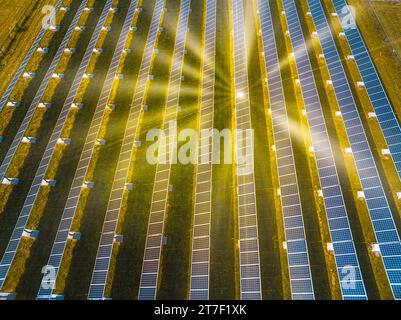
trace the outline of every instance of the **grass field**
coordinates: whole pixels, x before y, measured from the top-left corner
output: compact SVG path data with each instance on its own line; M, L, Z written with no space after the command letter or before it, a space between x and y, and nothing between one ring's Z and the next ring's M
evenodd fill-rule
M109 12L106 25L112 27L110 32L102 31L96 47L104 49L103 53L92 55L86 73L94 73L95 80L83 79L75 101L84 103L84 109L70 111L62 136L71 138L71 145L57 145L45 178L57 180L56 188L41 188L26 228L40 230L40 236L35 240L23 237L11 270L1 291L18 293L17 299L35 299L42 277L41 269L47 262L86 137L130 3L130 0L113 0L113 6L119 9L116 13ZM66 299L86 299L113 180L154 7L156 0L142 0L133 24L138 28L129 34L126 46L132 52L124 54L117 72L125 75L124 80L115 81L109 103L115 104L115 110L108 111L102 122L98 138L104 138L107 144L96 147L90 163L86 179L94 182L95 188L82 192L71 230L82 233L80 241L68 241L55 292L65 295ZM154 77L147 89L145 103L150 109L141 113L137 139L143 143L133 151L128 178L134 189L125 192L116 234L124 235L124 242L114 246L105 296L115 299L137 299L156 169L146 161L147 148L153 143L145 140L148 130L161 127L163 122L181 0L167 0L162 22L163 31L159 33L151 73ZM291 300L287 252L283 246L285 238L271 116L260 32L257 0L244 0L245 24L251 120L255 135L255 186L258 221L262 295L265 300ZM317 194L321 188L315 159L309 148L312 144L302 93L295 80L299 77L291 54L293 50L281 0L268 0L271 8L287 108L315 294L318 300L339 300L341 295L334 256L326 247L331 240L323 199ZM366 202L358 199L357 192L362 189L353 157L344 153L349 141L342 118L335 115L339 108L335 93L325 85L330 76L325 61L319 58L322 50L318 39L310 36L315 29L312 18L307 16L307 0L300 0L296 4L338 171L339 177L365 285L370 299L391 299L392 295L382 261L371 249L376 240ZM4 252L49 139L106 0L88 0L88 6L94 6L94 12L84 12L78 24L88 28L83 32L75 31L67 46L78 49L72 54L64 53L55 72L66 74L63 80L51 79L41 100L52 104L51 109L37 109L25 135L37 137L37 144L20 144L7 173L7 177L18 177L23 182L15 187L0 184L0 255ZM213 169L212 194L209 297L213 300L240 299L240 284L237 185L235 164L214 164ZM157 299L189 299L195 175L195 165L172 165L170 182L174 189L168 196L164 233L168 242L162 248ZM378 1L348 0L357 10L357 22L397 115L401 120L401 60L401 39L399 35L401 4ZM348 44L338 36L342 29L337 17L331 15L334 9L330 0L323 0L323 5L359 112L399 231L401 227L401 203L397 198L401 183L391 159L379 155L386 144L378 122L367 115L373 110L366 92L357 88L360 75L355 63L344 58L351 53ZM63 4L72 7L69 12L57 12L57 23L63 27L59 32L47 31L40 45L50 49L46 54L35 52L26 70L38 74L33 80L20 79L9 100L21 101L21 107L5 107L0 114L0 136L5 136L0 146L0 160L2 162L81 1L67 0ZM0 32L0 92L4 92L8 83L39 30L43 4L54 4L57 0L19 1L15 10L10 10L10 0L0 3L0 21L7 32ZM234 129L235 117L233 37L231 0L217 0L214 129ZM185 78L180 88L178 130L187 129L198 130L205 22L206 1L192 1L183 71ZM221 159L225 145L221 142Z
M22 0L17 3L12 0L6 0L1 2L0 7L0 23L3 27L3 31L0 35L0 77L5 80L0 85L0 90L2 93L12 76L14 74L26 53L29 50L31 43L39 32L43 18L42 9L44 5L54 5L57 0L41 0L33 2L29 0Z

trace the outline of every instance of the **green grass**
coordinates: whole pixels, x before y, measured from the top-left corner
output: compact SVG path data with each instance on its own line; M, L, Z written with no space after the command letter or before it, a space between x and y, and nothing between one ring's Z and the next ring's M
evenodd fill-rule
M56 0L45 0L35 1L33 6L31 0L22 0L17 2L10 0L5 0L0 5L0 21L3 31L0 35L0 73L2 80L0 87L1 95L4 92L12 77L27 53L40 30L42 24L42 20L44 16L41 12L44 4L54 4ZM11 1L14 4L10 5Z

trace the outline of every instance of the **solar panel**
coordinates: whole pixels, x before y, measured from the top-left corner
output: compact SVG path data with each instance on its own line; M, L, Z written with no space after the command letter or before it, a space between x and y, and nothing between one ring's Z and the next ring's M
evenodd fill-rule
M322 189L324 204L330 233L333 245L337 268L337 272L343 299L367 299L366 292L354 243L337 171L330 141L315 81L314 82L313 72L299 20L295 3L291 0L285 0L284 4L297 67L299 74L299 78L305 104L306 112L309 124L319 178ZM355 275L355 279L349 279L349 271L351 267Z
M158 281L165 219L165 215L167 207L171 167L170 160L165 164L160 162L157 164L149 219L144 257L143 262L138 296L138 300L152 300L156 299ZM190 9L190 0L182 0L181 4L173 57L174 57L169 81L169 85L167 101L165 108L165 114L163 122L163 130L167 140L170 143L175 140L174 134L169 129L169 123L176 121L177 117L179 96L181 83L185 51L185 47ZM166 152L168 154L159 153L160 160L166 154L166 159L170 159L174 151L168 146ZM158 196L159 192L163 196ZM156 269L153 265L157 265Z
M377 240L381 250L384 264L390 284L395 298L400 300L401 296L400 290L401 286L400 280L401 278L401 265L395 268L387 262L401 254L401 247L400 240L386 196L384 192L380 177L360 118L338 52L322 7L317 1L309 1L311 8L312 14L320 40L323 51L326 57L331 57L331 62L327 65L330 75L333 80L333 86L342 115L349 140L356 164L358 173L365 195L367 205ZM399 277L392 277L393 274L399 275Z
M36 175L33 181L30 189L25 201L12 235L2 259L0 262L0 288L2 287L7 276L19 245L19 243L25 228L41 185L46 169L42 160ZM0 170L0 182L3 179L26 129L41 98L51 76L55 69L79 19L86 5L86 1L84 1L79 8L62 42L50 67L32 104L28 113L23 122L5 159L4 160ZM45 157L46 161L50 162L50 158ZM63 111L60 116L61 117L65 116L64 115ZM47 156L47 151L43 154ZM52 141L52 138L49 143L49 145Z
M313 284L303 219L303 215L300 198L293 151L284 93L280 71L280 65L277 52L269 1L265 0L258 1L264 52L264 57L269 90L270 106L273 123L274 138L277 155L277 165L282 202L282 210L284 218L284 226L287 243L287 250L289 257L302 256L306 256L304 265L301 265L292 259L288 259L291 290L293 299L308 297L314 297ZM296 231L296 237L290 235ZM297 269L297 273L292 271Z
M376 69L357 26L353 16L345 0L334 0L333 4L337 12L338 16L344 27L344 31L363 80L370 100L374 109L384 136L388 146L399 176L401 179L401 129L397 119L382 83L377 73ZM346 20L350 27L344 23Z
M155 47L157 43L157 37L163 13L164 0L157 0L155 5L141 64L138 75L138 78L131 106L127 124L114 179L106 213L103 228L97 253L96 260L88 295L88 299L104 299L104 295L107 277L109 270L114 240L116 232L124 194L124 188L128 180L129 169L136 137L139 134L138 129L141 116L141 111L146 97L148 80L151 70ZM98 275L105 275L99 282Z
M250 153L248 149L247 155L251 158L247 163L252 165L252 169L247 168L245 164L236 163L237 179L238 213L239 227L239 240L240 286L241 300L262 300L260 269L259 244L258 233L256 200L255 189L255 181L253 167L253 137L252 139L252 149ZM235 112L236 128L244 130L252 130L251 119L247 67L247 57L245 41L244 16L243 0L232 0L234 59L235 90L236 94L235 105ZM241 141L243 137L236 136L236 155L242 155Z
M191 258L190 297L191 300L209 300L209 294L210 245L211 207L212 191L212 137L209 137L208 142L199 147L198 164L196 168L195 198L194 209L194 220ZM216 31L216 16L217 12L216 0L211 0L206 2L206 18L202 73L200 112L199 126L200 130L206 130L212 133L214 120L214 97L215 75ZM206 163L202 160L206 157L210 160Z
M42 98L44 93L55 70L73 33L76 26L83 12L87 2L87 0L82 2L61 43L54 58L53 59L29 108L8 151L0 167L0 181L2 181L6 176L7 171L26 131Z
M48 29L42 28L33 43L17 71L13 77L0 101L0 112L2 111L14 89L17 83L32 57L36 51L41 41L47 30ZM54 8L55 12L62 6L63 0L58 0Z
M114 80L118 70L130 29L135 13L138 1L132 1L130 6L114 52L96 109L94 113L88 133L74 177L55 239L53 245L47 265L54 268L55 281L56 281L66 245L72 224L77 208L82 190L85 183L86 175L89 165L96 143L99 132L101 127L101 123L106 111L107 104L109 100ZM48 286L41 286L36 299L51 299L53 288L48 288ZM108 13L112 5L112 0L109 0L106 4L103 10L100 27L101 30Z

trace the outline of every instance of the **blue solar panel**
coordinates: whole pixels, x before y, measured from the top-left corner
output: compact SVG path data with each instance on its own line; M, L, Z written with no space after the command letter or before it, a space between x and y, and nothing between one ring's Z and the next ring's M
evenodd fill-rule
M350 227L338 176L334 158L316 85L314 81L312 66L309 59L305 41L299 19L296 6L294 0L284 0L284 5L295 58L309 125L323 197L330 232L333 244L335 257L338 269L338 275L343 298L346 299L360 298L367 299L367 297L362 280L359 287L353 286L355 290L350 290L347 286L348 282L342 281L348 274L342 272L344 267L351 266L355 272L356 279L362 279L359 264L355 247L352 237ZM344 263L345 256L347 263Z
M145 251L142 268L139 292L138 297L139 300L152 300L156 299L158 281L159 277L161 253L163 240L164 225L167 207L170 180L171 164L166 164L158 163L157 165L150 212ZM190 0L183 0L181 3L180 12L173 56L174 58L170 75L168 96L165 108L165 114L163 122L163 130L169 142L173 139L169 130L169 123L177 120L179 98L183 68L185 51L185 47L188 31L188 25L190 9ZM174 151L168 148L167 155L167 159L170 159L170 153ZM205 284L198 283L201 289ZM157 241L151 241L153 237ZM159 196L161 192L163 196Z
M389 256L395 256L401 254L401 246L399 237L381 182L373 157L372 153L365 134L342 64L327 20L320 2L316 0L308 0L311 11L325 56L331 56L335 58L328 66L331 77L337 76L340 82L333 82L333 86L337 97L341 94L349 99L338 99L338 101L347 133L351 146L359 175L365 195L366 200L376 237L382 253L382 257ZM395 289L399 283L392 281L389 276L389 269L385 266L390 283L395 298L400 299ZM340 3L337 0L337 9ZM392 249L387 253L388 247ZM401 270L401 265L396 269Z
M53 267L55 271L55 279L57 279L59 269L62 262L64 251L66 247L72 224L79 201L80 196L91 157L96 141L101 122L105 111L112 87L113 82L118 69L133 18L137 5L137 1L133 1L129 9L106 77L106 80L103 86L100 98L93 117L81 156L68 197L52 248L47 265ZM108 0L105 4L100 18L89 45L83 62L81 71L86 70L91 55L96 44L103 26L106 20L113 2L112 0ZM52 298L53 288L46 286L41 286L38 292L37 299L43 300ZM76 78L77 91L80 83L79 78ZM69 103L73 103L74 97L70 95ZM65 109L69 106L65 104Z
M262 298L261 285L257 217L255 186L255 180L253 168L253 150L250 155L252 159L250 160L252 168L245 167L237 162L236 167L237 177L239 229L240 265L241 280L240 283L240 294L242 300L258 300ZM245 40L244 13L243 0L232 0L233 29L235 90L236 94L235 105L235 121L237 129L248 130L252 129L250 109L246 46ZM243 155L239 140L237 136L237 155ZM243 269L254 268L253 275L247 275ZM241 231L250 227L253 231L249 233ZM241 217L249 217L249 222L244 221Z
M199 164L196 168L195 202L194 209L194 218L192 248L191 263L191 278L189 298L192 300L209 300L210 240L211 205L212 193L212 140L210 136L207 148L203 146L199 146ZM202 82L201 86L200 119L199 124L200 130L213 130L214 109L215 62L216 40L216 19L217 11L216 0L211 0L206 2L204 53L203 51ZM251 277L255 276L255 270L250 268L242 270L241 277ZM195 253L205 251L207 254L199 256ZM203 161L203 156L208 156L208 164Z
M18 130L0 167L0 183L4 179L11 163L15 155L27 129L43 96L55 70L60 61L69 42L83 12L87 1L87 0L82 2L69 27L53 59L38 89Z
M344 31L347 38L367 91L369 97L376 114L381 127L399 176L401 178L401 129L399 123L379 77L366 46L357 26L354 18L345 0L333 0L333 4L339 17L340 21L347 21L347 24L343 23Z
M26 130L41 99L53 73L57 66L77 24L84 10L87 1L83 1L69 27L46 74L22 124L4 160L0 169L0 181L2 181L6 173ZM3 257L0 263L1 268L0 277L0 288L2 287L10 269L19 245L20 240L24 232L36 198L38 194L46 169L40 165L27 196L13 232ZM58 117L65 119L67 113L63 110ZM50 163L50 158L45 159ZM54 149L57 139L56 140L53 149ZM50 144L53 140L51 138Z

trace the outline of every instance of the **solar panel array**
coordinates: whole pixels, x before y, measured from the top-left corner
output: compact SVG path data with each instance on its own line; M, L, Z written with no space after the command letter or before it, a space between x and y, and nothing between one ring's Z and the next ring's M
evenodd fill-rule
M306 45L296 8L295 2L291 0L284 0L284 5L287 18L301 87L313 145L320 183L322 189L323 197L328 224L333 246L339 280L343 299L367 299L366 292L356 251L345 205L333 154L329 137L315 81L311 64L309 59ZM348 274L352 267L354 279L349 279Z
M350 144L352 149L357 169L362 185L374 230L381 252L384 264L391 287L395 298L401 299L401 245L400 240L386 196L384 192L379 174L353 97L333 38L326 18L323 9L319 3L315 1L309 1L313 18L315 23L330 74L337 99L342 115Z
M2 111L14 89L22 74L26 68L29 62L36 51L41 41L47 30L43 26L36 38L17 71L13 77L4 94L0 100L0 112ZM58 0L54 8L55 13L59 9L63 2L63 0ZM49 21L51 18L49 16Z
M194 217L191 258L190 295L190 300L209 300L210 243L211 210L212 190L212 163L213 145L212 136L207 136L207 143L202 140L202 144L199 148L198 161L196 168L195 198L194 209ZM205 35L203 55L201 94L199 129L211 133L213 129L214 117L214 98L215 76L216 32L216 19L217 9L216 0L209 0L206 4L206 14ZM207 163L203 160L207 158Z
M179 98L184 60L186 39L188 31L188 24L190 9L190 0L181 0L180 15L177 30L171 72L169 82L168 96L165 108L165 113L163 123L163 131L168 142L166 154L159 150L159 160L166 156L167 162L163 164L160 160L157 165L156 170L147 234L138 296L138 300L152 300L156 299L158 280L160 268L161 253L163 242L164 223L167 207L171 167L171 161L174 151L171 147L172 142L175 141L175 132L170 131L169 124L175 122L177 118Z
M154 9L153 15L148 34L141 65L138 74L138 78L122 145L106 213L103 228L101 235L91 282L88 295L88 299L104 299L104 295L110 264L115 236L124 195L125 186L128 181L128 176L131 159L140 121L142 108L144 104L146 96L149 76L151 69L154 52L157 41L157 37L162 19L164 0L157 0Z
M34 98L26 114L10 147L0 167L0 183L5 178L8 169L26 131L43 96L50 80L64 52L64 50L67 46L70 40L76 26L86 6L87 0L84 0L81 4L62 41L53 60L46 73Z
M55 150L57 143L62 136L61 135L68 117L69 111L76 97L82 81L85 72L88 66L101 33L102 28L106 21L109 11L112 6L112 0L108 0L105 4L99 20L96 26L83 58L67 97L48 144L38 170L31 186L27 199L31 198L36 199L39 192L39 186L44 178ZM22 210L24 213L26 209L26 214L30 214L35 200L26 201ZM47 289L41 288L39 294L39 298L48 298L51 294L52 289Z
M290 131L280 69L280 64L278 56L269 2L268 0L258 0L264 55L269 92L270 106L273 124L273 131L281 196L282 209L287 246L290 282L292 297L294 299L314 299L314 292L309 257L300 198L295 164Z
M16 253L35 201L40 188L45 171L45 168L39 166L38 173L40 173L44 169L43 173L39 178L38 174L33 181L31 188L27 196L15 227L4 254L0 262L0 288L2 287L7 276ZM6 156L0 169L0 182L3 179L15 153L24 133L27 128L35 110L46 88L51 76L55 69L60 59L76 25L79 20L87 2L88 1L83 1L76 14L67 32L45 77L23 122L20 127L18 132Z
M347 38L367 91L370 100L377 116L381 128L390 151L399 176L401 179L401 129L398 121L381 81L360 33L353 16L345 0L333 0L333 4L336 10L341 22L346 22L350 27L343 23L344 31Z
M237 163L236 167L237 177L237 189L238 203L239 237L240 283L240 292L242 300L258 300L262 299L261 286L260 265L256 199L255 190L255 181L253 167L253 151L245 150L248 157L248 165L252 166L251 171L245 164ZM244 15L243 0L232 0L233 22L234 62L234 68L235 90L236 94L235 103L235 113L236 129L240 129L245 134L247 130L252 130L247 69L247 59L244 24ZM236 155L243 155L245 147L241 148L244 144L245 137L237 135L236 140ZM252 150L253 148L253 137L252 139Z
M37 298L40 299L51 299L53 288L56 282L60 266L62 262L63 256L71 230L71 228L79 202L82 190L86 182L86 176L95 147L99 133L109 100L113 85L123 54L130 29L137 7L138 1L132 1L130 6L113 55L97 106L95 110L81 155L70 190L50 255L47 266L50 266L54 271L54 279L50 280L51 287L44 277L42 284L46 282L46 286L41 285ZM111 5L109 0L107 6Z

